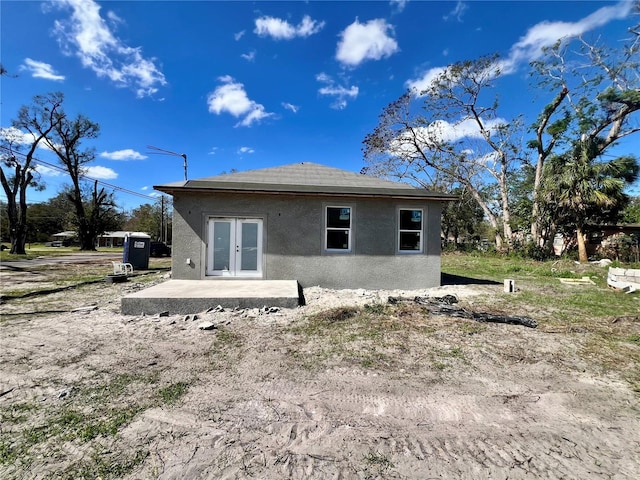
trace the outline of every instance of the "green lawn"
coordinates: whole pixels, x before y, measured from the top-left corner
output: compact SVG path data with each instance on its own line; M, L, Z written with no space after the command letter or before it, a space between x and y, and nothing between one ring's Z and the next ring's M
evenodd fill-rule
M54 256L67 255L77 253L87 253L85 252L81 252L78 247L53 247L47 246L43 243L26 244L26 255L15 255L9 254L9 249L0 251L0 261L15 260L21 260L35 258L41 256ZM96 250L97 252L112 253L115 255L121 255L123 251L122 247L111 248L101 247ZM8 248L11 245L4 243Z

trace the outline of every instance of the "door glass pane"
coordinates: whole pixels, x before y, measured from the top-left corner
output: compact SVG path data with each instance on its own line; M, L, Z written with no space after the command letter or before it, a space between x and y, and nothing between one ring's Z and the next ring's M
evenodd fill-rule
M258 223L242 223L241 230L241 242L242 246L241 261L241 270L247 270L256 271L258 268Z
M217 221L214 224L214 250L213 269L219 271L229 270L231 247L231 222Z

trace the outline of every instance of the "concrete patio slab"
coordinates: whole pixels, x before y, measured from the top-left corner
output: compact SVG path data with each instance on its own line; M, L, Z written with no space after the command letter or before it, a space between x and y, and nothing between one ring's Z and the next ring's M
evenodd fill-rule
M265 306L287 308L296 308L301 302L299 286L297 280L237 280L229 279L217 280L171 280L123 297L121 301L121 313L127 315L154 314L165 312L172 314L189 314L201 312L219 305L225 308L260 308Z

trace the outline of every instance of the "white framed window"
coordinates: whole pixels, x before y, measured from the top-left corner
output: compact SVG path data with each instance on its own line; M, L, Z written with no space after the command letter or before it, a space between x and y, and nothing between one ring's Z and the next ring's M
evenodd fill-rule
M352 247L351 235L352 227L352 215L353 211L352 207L346 206L327 206L325 213L325 250L332 252L350 252Z
M398 229L398 250L402 253L422 253L424 248L423 243L423 209L409 209L399 208Z

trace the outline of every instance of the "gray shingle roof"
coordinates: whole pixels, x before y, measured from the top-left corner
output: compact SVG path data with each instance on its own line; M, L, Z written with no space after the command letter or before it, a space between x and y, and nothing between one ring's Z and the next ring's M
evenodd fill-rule
M172 194L176 192L201 191L244 191L248 192L349 195L419 197L446 200L450 200L454 197L429 191L403 183L395 182L309 162L304 162L277 167L253 170L155 186L157 190Z

